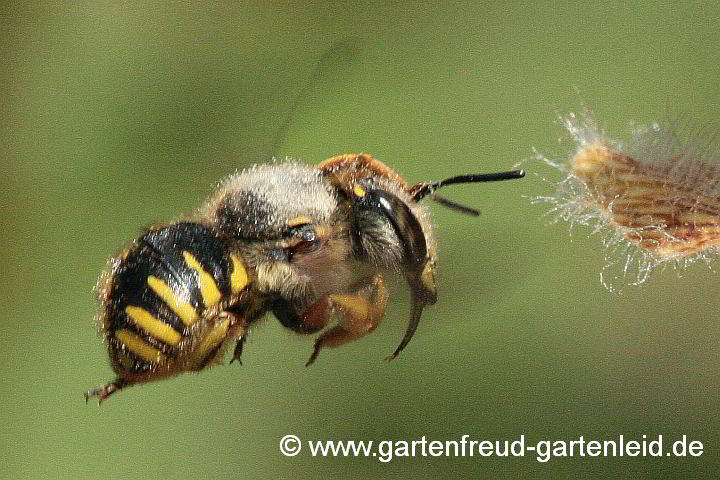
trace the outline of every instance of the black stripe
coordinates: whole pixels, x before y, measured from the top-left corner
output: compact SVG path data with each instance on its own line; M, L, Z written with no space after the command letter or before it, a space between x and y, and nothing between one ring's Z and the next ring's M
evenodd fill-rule
M167 324L180 333L184 335L188 334L187 328L182 321L150 287L147 282L148 276L152 275L166 282L176 292L180 290L176 285L175 279L155 251L149 248L143 243L139 243L131 249L114 272L111 295L112 301L107 313L113 329L133 327L134 323L126 316L125 309L128 305L140 307L146 310L157 319Z
M193 299L197 301L197 305L202 305L202 297L197 282L197 273L185 262L183 251L190 252L214 279L220 292L225 296L231 293L230 272L231 268L226 245L216 234L213 230L198 223L190 222L180 222L164 228L152 230L140 239L158 254L168 270L184 285L192 292Z

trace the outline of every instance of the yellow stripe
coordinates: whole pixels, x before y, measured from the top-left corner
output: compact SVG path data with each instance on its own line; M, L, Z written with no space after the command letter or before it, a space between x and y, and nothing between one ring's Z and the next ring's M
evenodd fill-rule
M145 360L152 363L160 363L165 362L166 358L161 352L147 343L135 334L125 329L122 329L115 332L115 336L122 344L125 348Z
M191 359L193 363L198 364L204 361L208 354L224 340L229 328L230 319L226 319L217 324L208 332L202 341L194 350Z
M307 216L301 215L302 216L295 217L291 219L287 222L288 227L294 227L311 223L311 219Z
M191 304L180 297L162 280L151 275L147 277L147 282L150 287L187 326L192 325L199 318L197 312Z
M232 293L237 293L246 287L249 283L247 272L243 264L243 261L237 256L233 254L230 255L233 266L233 269L230 280L231 282L231 289Z
M126 313L132 318L135 324L144 330L153 337L166 343L172 345L178 345L182 339L182 335L176 331L169 325L151 315L148 311L140 307L134 306L127 306L125 309Z
M222 296L213 277L208 272L204 270L202 266L192 254L186 251L183 251L183 255L187 264L197 272L198 276L198 282L205 307L209 307L216 304L220 300Z

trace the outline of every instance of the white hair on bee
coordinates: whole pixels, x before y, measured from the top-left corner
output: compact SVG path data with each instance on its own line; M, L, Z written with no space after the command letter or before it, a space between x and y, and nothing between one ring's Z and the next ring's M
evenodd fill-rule
M316 223L328 222L336 206L336 200L328 185L324 182L320 171L307 165L287 159L271 163L256 165L230 175L220 183L211 198L201 210L201 215L209 215L216 219L221 231L238 235L243 238L261 237L266 238L280 235L287 227L287 220L296 217L306 217ZM242 220L234 216L239 214L243 215Z
M645 282L652 270L659 266L674 266L680 270L697 261L706 262L720 247L720 147L704 128L694 132L686 125L680 127L677 121L668 120L631 131L631 140L625 143L611 139L597 125L588 111L578 115L572 113L558 117L577 147L566 162L556 162L536 152L535 158L562 172L566 178L554 183L555 191L552 195L536 197L532 201L549 203L552 207L548 214L558 221L590 227L590 234L601 234L606 251L606 264L601 275L602 283L611 291L618 284L636 285Z

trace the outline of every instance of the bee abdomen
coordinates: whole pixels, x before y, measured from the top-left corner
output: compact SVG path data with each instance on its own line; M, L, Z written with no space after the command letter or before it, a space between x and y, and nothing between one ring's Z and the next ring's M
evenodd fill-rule
M175 364L179 357L187 353L188 348L207 348L210 355L219 346L204 338L192 338L200 332L208 332L207 324L196 328L205 317L209 309L241 292L250 282L241 258L229 252L224 243L213 230L201 224L192 222L181 222L165 227L151 230L137 240L131 248L122 255L113 269L103 300L103 324L113 366L117 373L135 375L149 374L162 365L168 372L182 370L190 367ZM202 356L203 352L190 352L192 357Z

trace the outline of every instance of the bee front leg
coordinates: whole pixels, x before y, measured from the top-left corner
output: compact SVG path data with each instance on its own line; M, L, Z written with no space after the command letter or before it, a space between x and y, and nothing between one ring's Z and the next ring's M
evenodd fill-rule
M384 315L388 299L388 293L382 275L377 274L368 278L366 283L355 294L334 294L327 297L333 310L341 315L342 319L338 325L325 332L316 340L313 353L306 364L307 367L315 361L321 349L327 347L336 347L362 337L373 331L377 326Z

